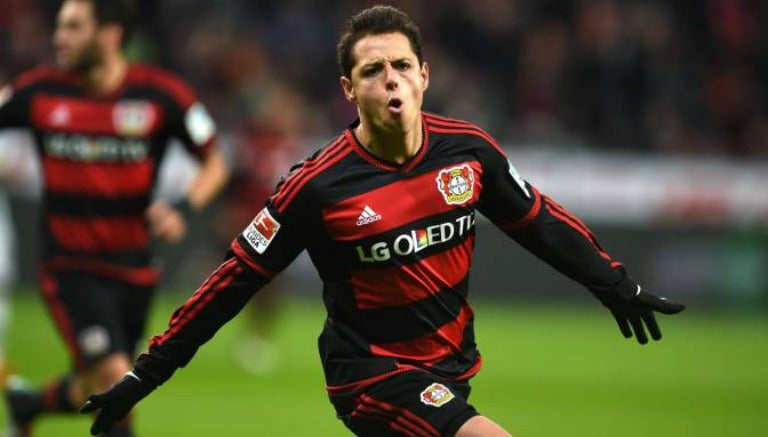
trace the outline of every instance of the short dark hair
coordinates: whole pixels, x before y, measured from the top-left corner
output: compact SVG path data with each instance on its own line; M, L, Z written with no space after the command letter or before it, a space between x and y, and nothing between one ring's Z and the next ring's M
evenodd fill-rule
M128 43L135 29L137 18L136 6L133 0L80 0L90 2L93 8L94 15L99 26L110 24L116 24L122 27L123 33L121 44L124 46Z
M423 64L423 60L421 44L421 37L419 29L415 22L406 14L395 7L383 5L378 5L366 9L353 16L348 20L346 29L341 36L337 45L337 62L342 75L349 78L355 62L352 53L352 49L359 40L369 35L376 35L388 33L401 33L407 37L420 65Z

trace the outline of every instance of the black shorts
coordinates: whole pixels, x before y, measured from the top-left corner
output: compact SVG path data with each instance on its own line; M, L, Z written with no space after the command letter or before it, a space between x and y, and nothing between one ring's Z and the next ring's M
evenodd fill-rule
M467 402L471 389L468 382L449 382L423 371L409 371L384 380L369 387L365 391L330 397L338 416L355 435L363 437L393 436L428 437L454 436L460 427L468 420L479 413Z
M88 273L73 271L52 272L44 269L42 273L42 291L49 310L73 360L74 370L84 370L105 357L115 353L124 353L134 357L137 344L143 335L154 287L150 286L141 286L98 276Z

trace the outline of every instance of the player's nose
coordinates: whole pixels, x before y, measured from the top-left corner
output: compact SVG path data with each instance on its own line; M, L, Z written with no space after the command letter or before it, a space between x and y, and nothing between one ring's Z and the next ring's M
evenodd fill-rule
M398 75L396 70L391 65L387 64L385 67L385 86L388 91L393 91L397 89L399 85L398 82Z

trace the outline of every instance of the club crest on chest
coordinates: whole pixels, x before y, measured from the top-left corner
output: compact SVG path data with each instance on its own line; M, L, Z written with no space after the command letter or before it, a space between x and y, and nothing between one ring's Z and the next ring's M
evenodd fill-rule
M474 186L474 173L472 168L466 164L448 168L440 171L436 179L437 187L447 204L452 205L460 205L465 203L472 199Z

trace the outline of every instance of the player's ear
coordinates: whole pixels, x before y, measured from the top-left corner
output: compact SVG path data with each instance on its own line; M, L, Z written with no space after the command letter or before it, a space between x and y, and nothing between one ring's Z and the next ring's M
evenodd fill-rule
M356 98L353 86L351 80L345 76L340 76L340 83L346 99L351 102L356 102Z
M428 89L429 83L429 69L428 65L425 61L422 65L420 73L422 80L422 92L426 91Z

